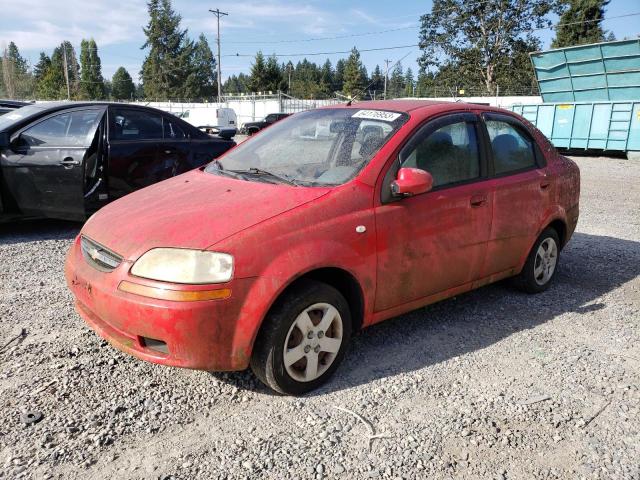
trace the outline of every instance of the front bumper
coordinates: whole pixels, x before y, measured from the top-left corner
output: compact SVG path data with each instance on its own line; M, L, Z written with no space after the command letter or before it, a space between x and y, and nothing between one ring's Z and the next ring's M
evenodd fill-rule
M65 274L68 285L75 297L76 309L89 326L115 347L140 359L159 364L212 371L241 370L248 366L250 351L255 329L236 328L246 298L254 279L237 279L219 286L204 286L170 285L172 289L184 290L222 288L232 289L230 298L218 300L183 302L154 299L120 291L117 286L124 280L152 287L168 287L160 282L149 281L129 275L131 263L125 260L112 272L105 273L97 270L88 264L82 256L78 237L68 254L65 266ZM148 338L166 343L166 353L151 345ZM256 326L261 319L255 318Z

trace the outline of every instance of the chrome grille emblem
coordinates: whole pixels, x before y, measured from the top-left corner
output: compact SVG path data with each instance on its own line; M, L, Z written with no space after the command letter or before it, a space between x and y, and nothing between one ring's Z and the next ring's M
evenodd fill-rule
M81 250L85 259L90 265L98 270L105 272L109 272L118 267L123 260L121 256L92 240L87 237L83 236L81 238Z

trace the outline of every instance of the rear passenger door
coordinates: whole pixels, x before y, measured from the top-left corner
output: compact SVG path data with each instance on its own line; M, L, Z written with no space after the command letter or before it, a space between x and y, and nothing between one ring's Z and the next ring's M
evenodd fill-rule
M162 114L124 106L109 107L109 150L108 183L110 199L118 198L138 189L154 183L163 178L165 174L158 165L158 145L163 139Z
M511 275L524 259L536 237L540 224L550 204L553 185L548 177L544 157L528 129L518 120L512 116L490 113L484 113L483 118L491 154L489 168L492 178L493 220L483 276L498 274Z
M190 137L177 118L171 118L171 116L163 116L163 140L159 143L157 171L164 175L161 179L165 179L190 170Z

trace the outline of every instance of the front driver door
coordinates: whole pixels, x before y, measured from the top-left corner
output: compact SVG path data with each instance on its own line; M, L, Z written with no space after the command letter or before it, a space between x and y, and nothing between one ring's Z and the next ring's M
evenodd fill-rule
M84 186L84 171L86 158L94 142L96 130L104 114L104 107L78 109L57 113L39 120L22 130L12 139L11 148L7 150L2 166L7 185L21 212L28 216L41 216L73 220L81 220L85 219Z
M402 150L399 158L385 176L381 191L382 204L376 208L376 222L378 254L376 300L375 311L380 312L407 304L410 309L436 298L427 298L439 294L447 297L447 291L459 287L467 288L480 275L491 227L492 206L486 171L486 156L480 142L480 128L476 114L465 113L445 116L430 122L418 130ZM434 177L433 189L425 194L399 199L391 197L389 186L399 167L410 167L426 170Z

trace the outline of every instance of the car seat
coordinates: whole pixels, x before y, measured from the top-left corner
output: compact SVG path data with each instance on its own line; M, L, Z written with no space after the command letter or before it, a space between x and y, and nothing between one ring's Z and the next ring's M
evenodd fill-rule
M519 168L518 152L519 148L516 138L510 134L499 134L491 141L497 172L505 171Z
M359 154L361 158L368 158L374 154L380 147L384 141L384 135L382 127L370 125L363 127L362 133L362 140Z
M432 134L423 142L418 147L416 151L416 164L417 168L427 171L431 174L434 180L434 185L442 184L447 182L450 175L449 171L451 167L454 147L451 135L447 132L437 131Z

